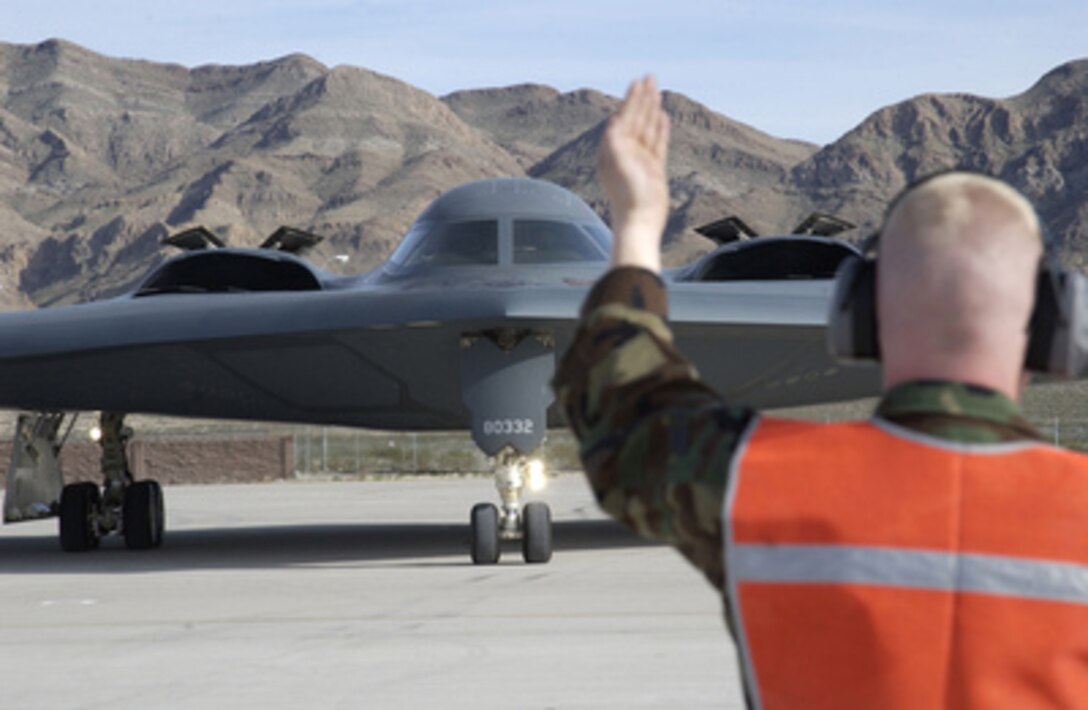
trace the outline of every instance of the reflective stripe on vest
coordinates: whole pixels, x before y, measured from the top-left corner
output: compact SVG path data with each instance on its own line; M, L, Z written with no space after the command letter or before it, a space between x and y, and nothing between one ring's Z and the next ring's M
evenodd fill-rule
M730 610L751 703L761 708L994 708L1070 707L1088 704L1088 516L1088 457L1036 444L966 445L943 442L883 423L865 422L825 425L764 419L755 421L734 464L724 510L725 561Z
M1088 604L1088 566L1079 564L1019 559L992 555L966 554L886 548L821 545L768 545L740 544L735 547L731 573L739 582L826 583L885 585L909 588L994 594L1041 600Z

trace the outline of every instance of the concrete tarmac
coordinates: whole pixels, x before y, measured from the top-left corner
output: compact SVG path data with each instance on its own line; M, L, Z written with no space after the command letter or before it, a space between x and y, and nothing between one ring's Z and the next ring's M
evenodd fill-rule
M361 482L291 482L259 485L167 487L167 530L164 548L144 552L128 551L119 537L106 538L100 550L77 555L60 552L55 519L0 527L0 709L109 708L742 708L734 651L724 626L718 594L671 549L646 544L601 516L580 474L555 477L544 497L553 507L556 554L548 565L525 565L516 544L505 548L499 566L473 567L468 556L468 510L474 502L497 499L490 478L384 480Z

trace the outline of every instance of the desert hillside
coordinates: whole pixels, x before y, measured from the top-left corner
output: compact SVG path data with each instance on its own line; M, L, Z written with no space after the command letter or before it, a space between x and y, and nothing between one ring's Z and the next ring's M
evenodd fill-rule
M618 99L587 89L566 93L536 85L464 90L439 98L405 83L358 67L327 67L301 54L244 66L182 66L104 57L61 39L34 45L0 44L0 309L100 298L127 288L169 252L159 245L164 235L201 223L238 245L254 245L281 223L315 231L329 238L313 257L320 265L357 273L373 268L388 253L420 210L436 195L464 181L491 176L532 175L569 187L602 209L593 177L600 128ZM886 200L914 177L940 167L963 166L987 170L1008 180L1031 197L1070 260L1083 264L1088 243L1088 60L1057 67L1020 95L1001 99L962 95L925 95L877 110L841 139L825 147L774 137L710 110L690 97L669 93L665 103L674 123L670 165L674 212L667 237L669 262L677 263L712 246L692 228L733 212L763 231L787 230L812 209L832 211L869 229L878 220Z

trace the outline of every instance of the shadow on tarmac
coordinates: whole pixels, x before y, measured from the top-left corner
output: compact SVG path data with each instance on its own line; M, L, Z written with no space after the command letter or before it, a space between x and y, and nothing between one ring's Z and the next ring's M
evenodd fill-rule
M125 548L122 538L115 535L103 539L100 549L84 553L64 553L56 536L6 536L0 539L0 576L12 574L64 574L141 573L172 570L273 568L327 564L411 567L470 566L468 525L438 523L430 524L385 524L281 526L167 531L162 549L135 552ZM553 541L556 557L571 551L654 545L609 520L556 521L553 526ZM519 542L504 543L501 564L523 564Z

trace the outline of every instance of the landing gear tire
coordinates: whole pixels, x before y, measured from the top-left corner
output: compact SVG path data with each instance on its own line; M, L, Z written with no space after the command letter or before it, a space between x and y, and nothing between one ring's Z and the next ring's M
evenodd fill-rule
M499 511L495 505L487 503L479 503L472 508L470 519L471 529L471 547L473 564L494 564L498 562L500 557Z
M99 512L101 497L98 486L89 482L68 484L63 488L60 501L59 522L60 541L63 550L67 552L83 552L99 547L100 537L96 519Z
M549 506L542 502L530 502L523 507L522 518L523 529L522 540L523 557L526 563L546 563L552 558L552 533L551 514Z
M151 549L161 546L163 540L164 518L164 506L161 486L154 480L141 480L130 484L125 488L122 511L122 526L125 543L128 548L136 550Z

